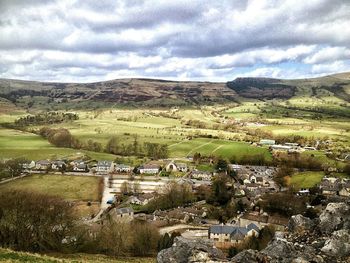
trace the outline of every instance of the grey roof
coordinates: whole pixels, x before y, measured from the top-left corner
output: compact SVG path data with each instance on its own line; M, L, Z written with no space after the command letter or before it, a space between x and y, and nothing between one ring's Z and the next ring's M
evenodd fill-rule
M133 209L129 207L124 207L126 208L120 208L116 209L116 213L119 214L125 214L132 213L133 211Z
M209 229L210 233L219 234L227 234L231 236L232 237L245 236L248 232L247 228L243 227L232 226L222 225L214 225L209 227L211 228Z
M110 167L112 164L112 162L108 161L98 161L97 166L104 167Z
M219 234L231 234L234 230L235 227L234 226L220 225L211 225L209 229L210 233Z
M116 164L115 167L118 168L130 168L130 166L129 165L121 164Z
M247 228L243 227L235 227L235 228L231 234L230 235L231 239L237 240L241 240L244 239L248 232Z
M251 229L258 231L259 231L259 227L257 226L253 223L252 223L247 226L246 227L248 231L253 230Z

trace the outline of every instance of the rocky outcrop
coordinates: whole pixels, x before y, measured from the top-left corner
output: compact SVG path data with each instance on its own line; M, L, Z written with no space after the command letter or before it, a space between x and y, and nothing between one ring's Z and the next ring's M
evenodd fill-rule
M321 251L332 256L338 257L342 257L350 255L350 234L348 230L343 229L338 231L333 232L332 237L325 242L325 246L321 249Z
M345 203L331 203L329 204L328 204L325 210L320 214L318 227L321 232L325 234L329 234L337 230L342 229L350 229L350 206Z
M157 256L157 263L176 263L199 262L227 262L224 255L222 251L214 247L212 242L205 240L193 240L187 239L180 237L176 237L173 246L167 249L160 251Z
M301 215L292 216L289 223L289 233L277 232L274 238L269 243L265 249L258 251L249 249L241 252L232 258L226 260L220 250L214 248L212 243L203 240L199 241L189 240L180 237L176 239L174 246L159 253L157 259L159 263L192 262L224 262L247 263L327 263L350 262L350 205L345 203L330 203L322 213L319 218L312 220Z
M311 231L313 228L315 224L314 224L313 220L310 219L301 215L295 215L290 218L288 226L288 230L291 232L298 232Z

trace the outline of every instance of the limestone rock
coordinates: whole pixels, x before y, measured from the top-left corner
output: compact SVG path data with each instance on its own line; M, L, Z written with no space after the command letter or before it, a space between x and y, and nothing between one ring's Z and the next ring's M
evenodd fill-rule
M268 245L266 248L261 251L261 253L276 259L281 259L291 258L295 257L296 253L296 250L293 244L285 239L281 238L274 238Z
M194 240L186 239L182 237L176 237L173 246L167 249L162 250L158 253L157 260L158 263L169 263L206 262L228 262L225 260L225 256L222 251L214 247L212 242L205 240Z
M350 256L350 234L348 230L347 230L341 229L343 230L335 231L332 235L332 237L328 240L326 241L325 246L320 250L323 252L330 255L339 257L343 257Z
M292 216L289 221L288 228L289 231L292 232L301 232L308 231L312 230L314 226L314 222L310 219L299 214L299 215Z
M259 258L260 260L262 256L260 255L258 251L250 249L249 250L245 250L239 253L231 259L231 262L238 263L248 263L265 262L263 261L259 261Z
M348 229L350 228L350 206L345 203L329 203L326 208L320 215L319 219L320 221L318 226L320 231L323 233L327 233L329 234L335 231L343 228Z

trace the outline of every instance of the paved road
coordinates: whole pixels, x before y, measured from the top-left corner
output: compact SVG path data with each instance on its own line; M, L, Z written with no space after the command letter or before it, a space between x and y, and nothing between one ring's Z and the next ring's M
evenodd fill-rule
M114 189L109 187L108 178L109 178L108 176L104 176L104 189L101 202L100 209L99 213L91 220L91 222L95 222L99 220L102 214L110 205L111 204L107 204L107 201L114 198L114 194L110 192L114 191L112 190Z

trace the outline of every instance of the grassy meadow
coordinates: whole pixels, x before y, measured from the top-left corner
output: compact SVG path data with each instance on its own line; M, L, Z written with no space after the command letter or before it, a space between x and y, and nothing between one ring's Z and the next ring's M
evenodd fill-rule
M43 255L31 253L14 251L9 249L0 248L0 262L6 262L11 263L15 262L19 263L23 262L50 263L91 263L95 262L106 263L152 263L157 261L153 258L141 258L133 257L125 258L127 257L119 258L115 258L102 255L84 254L71 254L73 255L65 254L61 254Z
M58 196L67 200L72 201L99 201L99 178L90 176L71 176L65 175L39 174L35 174L0 185L0 189L15 190L24 190L46 194L51 195Z

